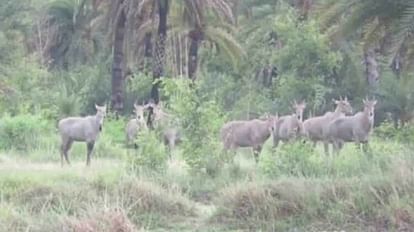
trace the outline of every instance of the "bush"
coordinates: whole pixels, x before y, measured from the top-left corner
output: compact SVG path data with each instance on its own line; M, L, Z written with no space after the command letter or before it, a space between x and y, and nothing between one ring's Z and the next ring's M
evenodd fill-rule
M320 164L316 158L314 160L315 154L311 146L304 144L301 140L291 144L282 144L278 146L276 152L268 153L264 153L259 163L261 171L266 175L271 176L291 175L294 176L314 176L320 174L319 171Z
M136 143L138 144L138 152L130 152L129 156L128 156L130 168L134 171L139 171L141 167L157 171L162 171L166 170L167 161L168 157L165 147L160 143L159 134L155 131L146 130L144 131L140 131L138 134Z
M224 122L224 116L215 101L199 94L199 81L190 86L190 80L167 80L163 83L166 94L170 99L170 107L174 115L179 119L179 123L185 135L182 143L183 153L183 158L194 171L204 170L214 175L217 171L220 165L220 161L221 145L218 140L219 131Z
M107 78L107 71L105 65L97 65L93 66L87 65L82 65L71 70L71 72L59 72L55 74L58 76L59 89L56 90L59 94L57 98L60 112L62 114L69 109L78 110L81 112L88 114L95 114L95 104L101 104L110 99L110 78ZM67 96L67 98L62 98L62 95ZM72 111L71 113L76 113L76 111Z
M386 121L382 123L376 128L375 129L375 135L382 139L392 140L396 140L400 142L408 144L412 143L413 140L414 142L414 125L409 124L404 127L396 128L394 127L393 123L389 122L390 121Z
M120 158L124 158L125 151L124 153L125 134L124 130L125 122L122 117L118 120L114 120L114 118L110 113L105 120L103 126L102 131L96 143L96 147L94 152L97 156L101 157Z
M51 129L47 121L40 116L36 115L18 115L14 117L7 115L0 119L0 149L13 149L26 151L30 149L35 148L40 140L42 135L51 130L55 131L57 129Z

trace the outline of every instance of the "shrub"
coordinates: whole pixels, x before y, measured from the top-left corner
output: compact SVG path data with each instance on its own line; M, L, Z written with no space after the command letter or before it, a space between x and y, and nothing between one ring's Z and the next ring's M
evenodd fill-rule
M101 134L99 136L94 153L97 155L95 156L104 157L119 158L123 158L125 153L123 148L125 141L125 134L124 129L125 125L125 121L121 117L119 120L115 120L111 113L109 114L105 120L102 130Z
M183 158L194 171L204 170L214 175L220 164L220 156L221 146L218 139L219 131L224 121L224 116L215 101L207 98L206 96L200 95L199 90L198 81L190 87L190 81L181 79L179 80L167 80L163 83L166 94L170 99L170 107L172 111L179 120L179 124L184 131L185 137L182 144L183 152Z
M403 143L408 144L412 143L413 140L414 142L414 125L409 124L404 127L396 128L394 127L393 123L386 121L382 123L376 128L375 129L375 135L382 139L392 140L396 140Z
M141 167L146 168L157 171L164 171L166 168L168 156L165 147L160 142L158 133L155 131L146 130L144 131L140 131L138 134L136 143L138 144L138 152L130 152L129 156L128 156L130 168L135 171L139 171Z
M26 151L30 149L35 148L40 140L42 135L51 130L50 126L47 121L40 116L36 115L18 115L13 117L6 115L0 119L0 149L14 149ZM57 129L51 129L55 131Z
M261 171L265 174L269 176L279 176L283 175L302 176L314 176L319 174L319 168L321 164L314 158L315 154L311 147L308 145L301 142L303 141L298 141L291 144L283 144L278 146L276 152L269 153L265 153L262 155L259 163Z

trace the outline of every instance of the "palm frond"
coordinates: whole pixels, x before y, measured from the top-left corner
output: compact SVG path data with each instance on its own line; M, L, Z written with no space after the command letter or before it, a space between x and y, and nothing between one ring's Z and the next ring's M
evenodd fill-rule
M397 28L396 30L393 34L392 41L392 45L390 51L390 55L389 60L390 64L399 54L403 47L411 38L411 41L414 34L414 1L408 1L404 11L402 14L401 18L397 21Z
M380 25L378 18L375 18L375 19L365 25L363 29L363 36L362 40L363 44L363 49L365 50L371 47L375 44L377 44L380 39L383 38L383 27L381 23Z
M342 1L330 0L329 2L317 4L315 7L315 14L321 15L319 17L319 19L320 23L323 30L325 30L329 28L336 22L340 20L343 16L345 14L351 9L353 8L356 3L356 0Z
M242 48L241 46L233 36L226 31L225 31L220 28L212 27L208 27L205 31L205 35L208 40L211 41L216 44L220 51L223 51L223 55L224 55L230 59L234 67L238 67L237 66L240 60L244 57L245 57L245 52Z
M406 43L406 50L404 66L408 68L406 69L410 69L412 70L414 62L414 41L412 38L410 41Z
M231 6L228 1L224 0L205 0L206 2L207 7L211 8L211 10L215 13L222 19L224 19L231 23L234 23L235 21L232 9L231 10Z

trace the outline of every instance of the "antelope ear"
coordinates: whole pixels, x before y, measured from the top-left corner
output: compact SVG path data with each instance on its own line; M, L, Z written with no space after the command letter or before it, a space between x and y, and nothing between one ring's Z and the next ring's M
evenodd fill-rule
M377 100L374 100L373 103L374 107L377 103Z
M95 107L97 111L99 108L100 108L95 102Z

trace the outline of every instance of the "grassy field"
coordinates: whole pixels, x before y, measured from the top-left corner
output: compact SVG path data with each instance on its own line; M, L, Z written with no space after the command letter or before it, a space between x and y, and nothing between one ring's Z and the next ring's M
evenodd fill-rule
M268 145L264 150L259 163L255 164L252 155L247 151L240 151L231 164L227 164L213 177L202 172L192 173L180 157L179 150L168 162L166 170L159 172L144 170L130 172L124 158L125 149L111 148L123 154L111 157L94 157L91 168L85 168L83 145L76 145L73 151L73 165L61 168L58 156L53 149L47 152L34 151L32 156L3 151L0 156L0 231L217 231L414 231L414 155L408 147L392 142L377 140L372 143L373 156L366 156L357 151L354 146L348 145L338 158L326 158L319 149L315 151L294 145L282 147L274 154ZM98 155L103 152L98 147Z

